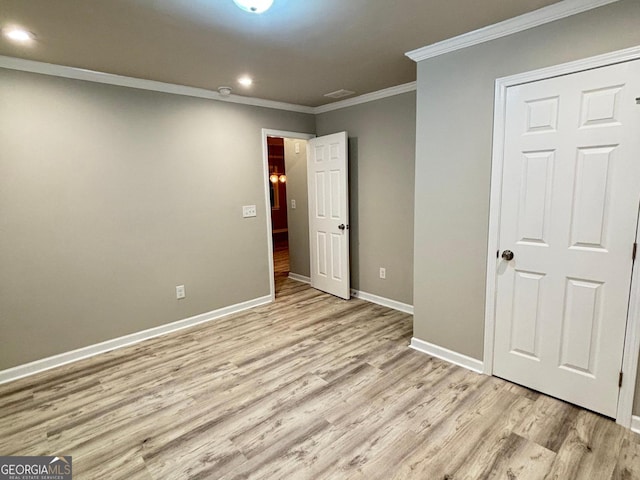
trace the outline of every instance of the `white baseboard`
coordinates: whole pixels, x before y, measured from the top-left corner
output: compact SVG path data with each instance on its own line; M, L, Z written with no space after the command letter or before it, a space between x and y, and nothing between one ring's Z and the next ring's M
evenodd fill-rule
M359 291L351 288L351 297L358 298L373 303L400 311L409 314L413 315L413 306L390 299L365 292ZM293 273L289 273L288 277L293 280L309 284L311 283L311 279L308 277Z
M410 347L416 350L430 355L478 373L483 373L483 362L481 361L453 351L447 349L413 337L411 341Z
M369 293L352 289L351 292L351 296L357 298L373 303L390 308L409 314L413 315L414 311L414 306L383 297L379 296Z
M308 284L312 283L309 277L293 273L290 272L288 276L290 279L304 283Z
M74 350L4 370L0 372L0 384L8 382L80 360L120 348L132 345L143 341L217 319L235 313L272 302L271 296L268 295L184 319L96 344Z
M640 416L634 416L636 415L632 416L631 425L631 430L632 432L640 434Z

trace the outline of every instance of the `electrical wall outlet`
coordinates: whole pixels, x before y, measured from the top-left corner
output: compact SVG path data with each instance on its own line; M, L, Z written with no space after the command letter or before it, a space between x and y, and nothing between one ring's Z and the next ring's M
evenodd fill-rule
M186 293L185 286L183 285L178 285L180 286L176 286L176 298L179 299L183 299L186 297Z
M256 217L257 214L256 209L256 205L249 205L247 206L243 206L243 217L245 218L252 217Z
M297 200L293 199L291 201L291 209L296 209L296 201Z
M383 267L381 267L379 271L379 275L380 279L386 279L386 269Z

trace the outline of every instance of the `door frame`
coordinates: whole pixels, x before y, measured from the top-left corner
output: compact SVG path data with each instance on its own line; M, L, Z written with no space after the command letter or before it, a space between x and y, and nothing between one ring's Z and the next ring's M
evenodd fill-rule
M500 216L504 154L506 105L507 89L513 86L570 74L624 62L640 59L640 46L630 48L519 74L495 79L494 113L489 222L486 274L484 345L483 364L483 373L492 375L494 347L497 280L497 253L499 249ZM633 402L637 372L638 358L640 354L640 261L635 262L632 275L630 302L626 326L622 370L624 380L619 393L616 423L631 428ZM636 232L636 243L639 236Z
M267 254L269 270L270 293L271 301L275 301L274 261L273 254L273 244L271 218L271 205L269 185L268 145L267 140L268 137L290 138L295 139L308 140L316 137L315 134L263 128L261 132L262 140L263 162L263 180L265 200L265 212L267 231ZM286 208L288 208L288 204L285 199Z

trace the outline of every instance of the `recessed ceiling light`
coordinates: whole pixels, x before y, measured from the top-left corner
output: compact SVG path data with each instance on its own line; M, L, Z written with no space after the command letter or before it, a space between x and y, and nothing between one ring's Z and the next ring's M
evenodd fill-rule
M251 86L253 82L251 78L247 76L243 76L238 79L238 83L239 83L243 86L247 87Z
M247 12L259 14L264 12L270 8L273 4L273 0L233 0L236 5L243 10L247 11Z
M34 34L28 31L21 28L13 27L15 28L3 29L4 36L11 40L16 42L25 43L29 42L35 38Z

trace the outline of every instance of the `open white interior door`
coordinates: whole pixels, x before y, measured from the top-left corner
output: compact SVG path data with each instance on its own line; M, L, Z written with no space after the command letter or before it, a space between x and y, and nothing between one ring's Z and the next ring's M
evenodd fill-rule
M350 299L349 248L348 176L347 155L347 132L338 133L311 139L307 150L308 170L308 191L311 275L311 283L312 287L345 299Z

